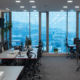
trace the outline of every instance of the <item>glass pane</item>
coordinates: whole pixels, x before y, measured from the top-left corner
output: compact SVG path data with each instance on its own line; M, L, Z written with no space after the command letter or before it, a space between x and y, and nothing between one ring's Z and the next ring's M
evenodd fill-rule
M13 23L12 32L12 44L13 46L20 45L21 45L21 43L22 41L24 45L25 44L26 36L29 37L29 12L12 12L12 25Z
M39 12L30 12L30 37L32 41L32 45L38 45L39 41Z
M7 40L9 43L9 31L8 29L7 36ZM9 13L6 13L7 17L7 22L9 22Z
M68 12L68 45L73 45L73 41L75 37L76 39L76 12Z
M4 13L4 23L6 23L6 13ZM4 42L6 39L6 33L4 33ZM3 26L6 27L6 25Z
M41 39L43 43L44 51L46 51L46 13L41 13Z
M50 54L52 52L54 52L54 48L57 48L58 49L58 53L62 53L66 52L65 42L66 36L66 12L49 12L49 50Z

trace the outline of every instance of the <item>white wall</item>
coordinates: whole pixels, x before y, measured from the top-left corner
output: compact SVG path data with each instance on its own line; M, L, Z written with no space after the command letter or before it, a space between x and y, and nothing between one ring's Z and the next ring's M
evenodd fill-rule
M0 12L0 19L1 17L1 10ZM1 34L0 36L0 43L1 41ZM0 35L1 33L1 27L0 29Z

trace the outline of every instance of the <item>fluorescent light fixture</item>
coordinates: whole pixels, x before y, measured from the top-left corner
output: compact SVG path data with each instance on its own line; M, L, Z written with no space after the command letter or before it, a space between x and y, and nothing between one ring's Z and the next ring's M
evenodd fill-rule
M7 7L6 10L9 10Z
M25 12L28 10L23 10Z
M62 12L65 10L60 10Z
M63 8L68 8L68 6L63 6Z
M69 3L70 3L74 2L71 0L66 1Z
M36 8L36 6L32 6L32 8Z
M34 3L36 1L31 0L30 3Z
M75 6L75 8L79 8L79 6Z
M20 6L20 8L24 8L24 6Z
M17 3L18 3L22 2L19 0L14 1Z

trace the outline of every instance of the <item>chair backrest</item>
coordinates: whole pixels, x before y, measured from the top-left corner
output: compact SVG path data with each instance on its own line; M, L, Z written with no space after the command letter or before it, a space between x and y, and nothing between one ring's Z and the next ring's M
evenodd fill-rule
M77 43L79 39L80 38L74 38L74 44L78 44Z
M37 53L37 60L39 60L42 56L42 47L39 47Z
M80 39L79 42L78 41L76 45L77 53L79 53L80 55Z

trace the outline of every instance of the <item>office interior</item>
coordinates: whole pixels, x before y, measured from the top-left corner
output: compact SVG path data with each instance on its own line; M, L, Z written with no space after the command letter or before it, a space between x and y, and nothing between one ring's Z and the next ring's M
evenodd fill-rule
M5 1L0 1L0 19L4 19L4 26L0 25L0 66L1 76L2 80L39 80L37 79L46 80L79 80L80 78L80 11L79 0L58 0L60 1L52 0L27 0L16 0L10 1L12 0L7 0L4 2ZM8 25L13 25L5 32L4 30ZM29 45L29 40L31 40L31 48ZM13 78L13 79L11 78L12 76ZM1 21L0 24L2 23ZM9 70L10 68L10 72ZM11 77L10 75L11 73Z

